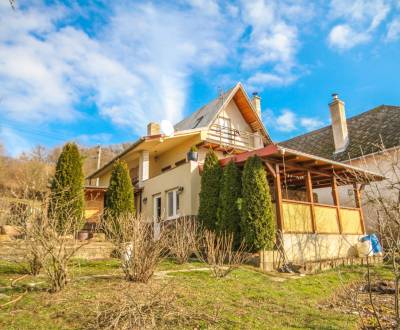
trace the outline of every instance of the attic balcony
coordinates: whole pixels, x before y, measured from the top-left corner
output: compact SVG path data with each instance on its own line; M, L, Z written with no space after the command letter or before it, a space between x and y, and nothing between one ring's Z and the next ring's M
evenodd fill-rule
M251 133L246 131L242 131L234 128L222 126L218 124L213 124L210 128L207 135L207 139L210 143L217 144L222 147L243 150L253 150L258 149L263 147L263 140L262 136L258 133Z

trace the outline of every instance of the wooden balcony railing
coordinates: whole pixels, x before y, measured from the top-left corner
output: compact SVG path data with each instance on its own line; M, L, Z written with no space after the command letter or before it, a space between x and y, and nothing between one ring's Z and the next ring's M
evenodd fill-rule
M287 233L308 233L331 234L363 234L361 211L359 208L339 207L333 205L329 205L314 203L299 201L287 200L283 200L282 204L283 218L283 231ZM312 229L315 225L315 231ZM313 220L315 224L313 227Z
M261 148L263 145L263 143L261 135L256 134L243 131L223 126L217 124L213 124L208 132L207 140L214 142L216 142L222 146L235 147L246 150L251 150Z

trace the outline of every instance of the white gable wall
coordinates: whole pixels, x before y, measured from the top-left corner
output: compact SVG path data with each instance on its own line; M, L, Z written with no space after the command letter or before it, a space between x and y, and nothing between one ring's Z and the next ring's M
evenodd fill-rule
M219 117L229 118L231 121L231 128L234 129L251 133L253 132L251 128L247 122L246 122L236 104L232 99L227 106L220 112ZM217 118L215 122L214 120L214 124L218 124Z

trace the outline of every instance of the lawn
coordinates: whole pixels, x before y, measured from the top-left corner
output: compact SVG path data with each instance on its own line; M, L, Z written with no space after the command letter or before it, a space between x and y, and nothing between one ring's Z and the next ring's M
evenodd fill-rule
M320 303L331 298L341 286L356 280L362 276L363 270L359 267L347 267L314 275L308 275L303 277L261 273L255 267L241 267L222 279L213 278L210 272L204 269L205 265L196 262L178 266L171 260L164 261L153 279L147 285L124 282L117 260L93 261L76 261L70 266L74 273L66 290L56 294L51 294L46 291L46 283L43 276L33 277L27 276L15 283L16 288L10 288L10 283L23 274L20 266L6 262L0 262L0 305L12 300L27 292L19 301L0 310L0 329L82 329L88 327L88 323L94 316L99 305L106 301L110 302L124 291L138 297L146 290L173 297L173 310L176 315L164 326L169 328L206 329L349 329L357 327L357 316L353 314L345 314L322 308ZM382 267L376 267L375 271L386 277L387 271ZM185 318L183 323L179 321L179 317ZM33 289L31 283L37 283Z

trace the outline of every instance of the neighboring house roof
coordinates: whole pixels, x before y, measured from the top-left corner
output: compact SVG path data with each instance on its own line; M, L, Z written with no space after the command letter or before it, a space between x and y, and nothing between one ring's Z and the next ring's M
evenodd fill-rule
M382 145L387 149L400 146L400 106L381 105L381 106L347 119L347 124L349 136L349 143L347 147L343 152L335 153L334 143L332 129L332 125L296 137L279 143L279 145L321 157L339 161L345 161L357 158L380 151Z

